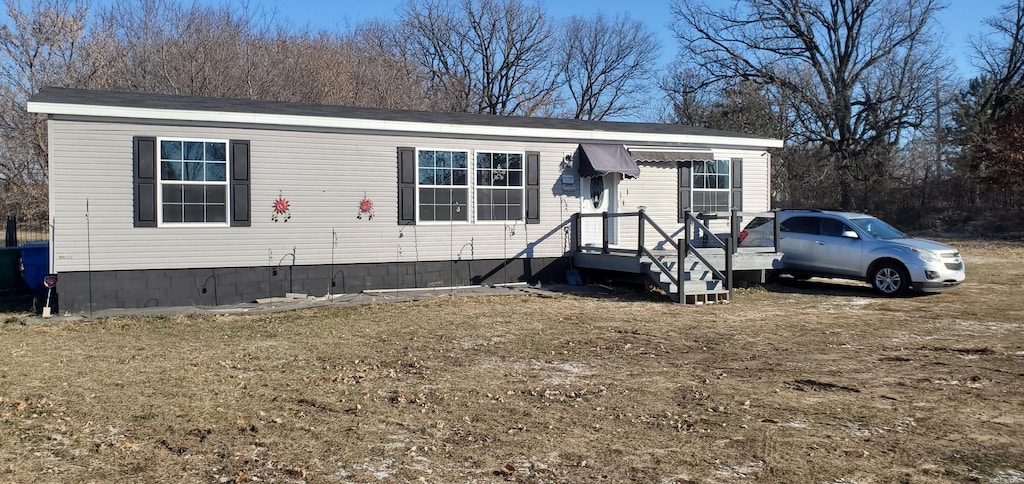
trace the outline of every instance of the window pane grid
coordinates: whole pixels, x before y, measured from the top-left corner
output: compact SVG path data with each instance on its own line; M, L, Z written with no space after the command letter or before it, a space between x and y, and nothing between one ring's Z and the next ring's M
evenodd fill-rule
M421 221L467 221L469 209L467 202L467 188L419 188L419 215Z
M692 166L692 206L694 211L704 213L728 212L730 207L729 203L730 189L730 160L705 160L703 161L693 161Z
M522 191L518 189L496 188L477 188L477 219L481 221L501 220L521 220L523 211L523 202Z
M222 141L175 140L161 140L159 144L161 211L163 223L225 223L227 215L227 143Z
M510 187L516 188L522 187L523 171L522 155L517 153L501 153L479 152L477 156L477 186Z
M523 215L523 186L524 174L523 157L522 153L478 152L476 156L476 174L477 186L476 215L478 221L500 221L521 220Z
M468 153L461 151L443 151L421 150L418 156L418 180L420 186L468 186Z
M469 212L474 213L477 221L489 221L522 220L524 212L524 154L516 153L480 151L474 154L474 159L470 160L468 151L442 150L417 150L418 220L423 221L469 221ZM469 196L472 192L474 196L471 205Z

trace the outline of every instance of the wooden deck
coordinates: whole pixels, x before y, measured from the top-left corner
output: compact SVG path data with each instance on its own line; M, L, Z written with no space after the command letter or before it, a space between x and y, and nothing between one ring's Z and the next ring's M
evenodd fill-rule
M723 250L718 248L718 255L713 251L703 254L704 258L720 274L728 274L724 279L716 276L715 272L705 266L703 261L694 256L685 259L682 267L676 266L677 255L668 251L652 255L659 260L657 264L647 255L639 256L622 252L581 251L574 253L573 262L577 268L635 275L642 274L664 291L670 300L690 304L704 304L730 300L737 280L759 282L765 282L764 271L776 267L783 255L775 252L738 252L732 256L732 271L726 269L726 258Z
M674 238L651 219L642 210L634 213L575 214L576 242L572 260L576 268L598 270L630 274L644 274L674 301L697 304L730 300L737 280L764 282L765 271L780 266L782 254L776 251L779 231L778 220L773 212L748 214L733 211L730 216L730 234L721 236L713 234L703 222L690 212L686 212L682 237ZM735 242L740 239L739 223L743 215L775 218L773 233L769 238L770 247L736 247ZM617 247L609 244L608 220L613 217L637 217L637 235L635 247ZM582 245L579 238L581 217L602 216L604 232L601 245ZM661 236L653 245L645 235L647 228ZM698 233L702 235L698 238L693 237Z
M574 253L573 261L576 267L631 273L644 273L645 269L642 263L643 258L635 253L617 252L601 253L600 249L594 250L585 249ZM742 249L733 255L733 271L753 271L770 270L777 267L783 254L771 251L744 251ZM709 250L703 254L715 268L721 271L725 271L725 255L722 249ZM667 259L676 259L675 251L653 251L655 255Z

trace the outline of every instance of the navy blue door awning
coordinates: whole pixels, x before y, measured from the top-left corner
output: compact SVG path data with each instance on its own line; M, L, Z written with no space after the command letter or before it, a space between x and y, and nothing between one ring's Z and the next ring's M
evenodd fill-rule
M626 177L637 178L640 173L639 166L622 144L580 144L578 148L579 176L586 177L604 176L609 173L620 173Z

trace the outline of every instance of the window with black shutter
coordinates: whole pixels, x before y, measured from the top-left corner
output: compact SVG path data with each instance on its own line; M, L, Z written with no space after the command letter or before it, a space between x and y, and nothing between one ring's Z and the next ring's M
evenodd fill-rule
M412 225L416 223L416 194L415 196L417 175L416 164L416 149L411 147L398 147L398 225Z
M540 156L538 152L514 152L483 150L472 152L464 150L419 149L412 147L398 147L398 224L405 225L427 222L497 222L524 221L529 224L540 223Z
M251 222L249 142L244 140L203 140L180 138L162 138L137 136L133 138L134 203L134 226L141 227L192 225L249 226Z
M234 227L247 227L251 225L250 145L248 140L230 140L230 148L231 166L230 170L231 214L230 225Z
M685 212L690 210L691 194L691 166L689 161L681 161L677 163L677 222L681 223L685 222Z
M135 136L133 140L133 168L134 188L133 192L134 216L134 227L157 227L157 190L156 137Z
M743 209L743 158L732 158L731 163L732 193L732 209L742 211Z
M527 224L536 224L540 223L540 152L526 152L526 212L525 216Z

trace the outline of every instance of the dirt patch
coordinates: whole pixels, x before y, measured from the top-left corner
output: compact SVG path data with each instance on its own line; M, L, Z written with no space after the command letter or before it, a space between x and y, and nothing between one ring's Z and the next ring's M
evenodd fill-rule
M1024 305L1019 300L1021 281L1006 274L1024 273L1023 245L958 243L968 261L968 281L957 290L937 295L888 299L875 297L866 286L818 280L739 291L730 305L682 306L658 300L529 296L460 298L250 316L115 318L40 326L0 324L0 481L183 481L376 482L380 481L671 482L1020 482L1024 471L1024 385Z

